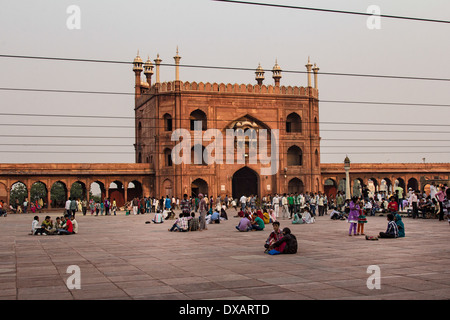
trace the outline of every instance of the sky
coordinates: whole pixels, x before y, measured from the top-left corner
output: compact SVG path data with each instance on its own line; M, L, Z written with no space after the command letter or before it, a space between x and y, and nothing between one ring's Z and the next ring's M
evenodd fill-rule
M132 61L138 50L144 62L148 56L153 60L159 54L164 63L172 64L178 46L182 64L250 68L256 69L259 63L266 71L265 85L273 84L270 71L276 60L283 70L304 71L309 57L319 68L321 163L342 162L347 154L353 163L371 162L376 163L435 163L450 162L450 81L440 81L320 75L320 72L389 75L450 79L450 24L382 18L379 29L369 29L366 22L370 17L352 15L227 3L207 0L165 0L95 1L35 0L23 1L3 0L0 15L0 54L123 61ZM73 90L134 93L134 75L131 65L8 58L0 57L0 163L134 163L134 95L79 94L71 93L13 91L6 88ZM311 1L272 0L267 3L363 12L371 5L377 5L383 14L446 20L450 20L450 2L446 0L421 1L401 0L348 0L342 1L320 0ZM185 81L256 84L254 71L187 68L180 67L180 80ZM281 85L307 86L305 73L282 73ZM73 4L80 9L79 29L70 29L66 22L73 22L73 11L66 11ZM162 66L161 81L173 81L175 76L174 66ZM374 105L360 102L393 102L407 105ZM417 106L407 104L433 104L442 106ZM338 103L329 101L355 101L360 103Z

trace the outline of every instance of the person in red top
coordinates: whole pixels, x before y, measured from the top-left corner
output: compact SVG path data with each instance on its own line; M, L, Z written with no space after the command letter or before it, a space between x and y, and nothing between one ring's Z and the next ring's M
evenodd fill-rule
M63 235L68 235L73 234L73 226L72 222L70 218L70 215L66 214L65 217L65 225L63 225L63 229L59 229L58 232L58 234Z
M392 213L397 212L398 210L398 203L396 202L394 197L392 197L391 196L390 201L388 205L388 210Z

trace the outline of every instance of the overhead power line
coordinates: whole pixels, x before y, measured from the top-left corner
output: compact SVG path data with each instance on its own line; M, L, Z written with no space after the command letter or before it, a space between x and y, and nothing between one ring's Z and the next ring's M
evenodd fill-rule
M425 133L440 134L450 134L450 131L445 131L403 130L391 130L381 129L375 130L363 129L320 129L320 132L350 132L373 133L412 133L421 134ZM80 128L92 128L94 125L62 124L40 124L18 123L0 123L0 126L25 127L49 127ZM95 124L95 129L100 128L128 129L135 129L134 125L125 126L123 125L107 125ZM292 134L303 134L316 131L316 129L309 128L311 129L304 129L300 132L292 132ZM164 129L164 126L142 126L142 129L151 128L159 128ZM338 124L337 122L332 124Z
M4 150L0 150L0 153L27 153L31 154L35 153L52 154L126 154L135 155L135 152L121 151L72 151L74 150L66 151L50 151L44 150L46 151L37 150L39 151L29 150L10 150L12 151ZM389 154L450 154L450 151L393 151L389 151ZM342 152L321 152L320 155L324 155L328 154L331 155L348 154L352 155L359 154L380 154L379 151L370 152L372 151L362 152L350 152L344 151ZM302 155L309 155L314 153L303 152ZM279 153L279 155L284 154L288 154L286 153ZM165 154L163 153L157 153L160 154Z
M324 121L320 121L319 124L322 125L361 125L368 126L366 125L385 126L403 126L420 127L424 126L433 127L442 127L447 128L450 126L448 124L430 123L432 124L420 123L397 123L375 122L350 122ZM43 117L80 118L105 119L122 119L135 120L135 116L118 116L96 115L74 115L52 114L21 113L0 113L0 116L16 116ZM207 120L213 123L222 122L238 121L234 118L232 119L221 119ZM283 120L264 120L263 123L279 123L285 125L286 119ZM164 120L163 118L157 117L142 117L137 120ZM302 124L316 124L316 121L301 121ZM147 126L153 128L163 128L163 126ZM177 118L180 120L191 120L191 118ZM201 121L200 119L197 121Z
M235 4L239 4L270 7L289 9L303 10L332 13L344 14L364 16L373 16L373 13L360 12L339 10L333 9L317 8L298 6L287 5L266 3L254 2L243 1L225 0L211 0L218 2L223 2ZM379 16L384 18L399 19L417 21L427 22L440 23L450 24L450 21L446 20L433 19L425 18L413 17L393 15L381 14Z
M450 78L427 77L411 76L390 75L368 74L352 73L330 72L321 71L319 75L340 76L357 77L380 78L411 80L438 81L450 81ZM53 60L58 61L79 62L98 63L121 64L126 64L133 65L132 61L105 60L99 59L68 58L58 57L34 56L22 55L0 54L0 57L5 58L35 59L40 60ZM196 65L184 64L179 64L178 67L204 69L224 70L243 71L248 71L255 72L256 68L239 67L219 66ZM281 69L282 72L291 73L306 74L308 71L290 70ZM175 67L175 64L161 63L160 66L166 66Z
M78 90L52 89L24 88L16 88L0 87L0 91L14 91L33 92L56 93L90 94L111 95L123 95L132 96L136 94L131 92L107 91ZM391 105L400 106L406 106L429 107L450 107L450 104L423 103L396 102L367 101L360 101L338 100L319 100L320 103L337 103L341 104L382 105L393 106ZM255 99L252 97L248 97L242 96L238 99ZM153 95L148 93L142 93L143 96L148 95ZM196 94L202 96L206 96L206 94Z

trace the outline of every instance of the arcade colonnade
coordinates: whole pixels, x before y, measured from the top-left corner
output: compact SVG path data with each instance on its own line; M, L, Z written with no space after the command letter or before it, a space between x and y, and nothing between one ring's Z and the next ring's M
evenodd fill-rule
M434 182L438 184L445 183L449 184L450 180L450 164L446 163L432 163L428 164L410 163L374 164L359 163L351 165L349 173L350 179L350 191L352 195L360 195L363 186L367 186L371 193L384 191L388 194L395 191L395 187L400 186L406 193L409 188L416 191L429 193L430 184ZM321 164L321 184L325 193L332 196L338 191L345 191L345 183L346 179L342 164Z
M12 188L19 188L29 201L34 201L41 198L48 207L60 207L64 205L61 201L54 201L55 193L64 194L64 200L76 194L78 199L85 198L89 201L92 194L100 193L102 201L106 198L115 199L118 206L122 206L125 202L144 195L149 195L152 191L154 172L145 164L0 164L0 199L9 205Z
M109 164L100 163L96 164L0 164L0 199L9 205L12 189L18 185L22 186L22 194L33 202L37 195L43 198L43 202L53 207L60 207L64 204L52 201L52 193L60 192L64 194L64 200L71 196L77 188L77 197L90 199L90 193L101 193L101 199L108 197L120 206L136 197L151 196L161 197L167 195L181 198L183 193L195 195L201 193L214 196L227 194L239 198L241 193L263 195L276 192L275 187L283 193L308 192L322 191L333 198L338 190L345 191L345 173L343 164L335 163L321 164L320 180L311 181L307 175L299 175L289 172L280 172L277 177L267 178L259 175L256 171L245 166L230 176L224 188L219 184L217 179L210 175L195 175L187 186L177 192L171 179L160 180L148 163ZM361 163L350 165L350 187L352 195L360 195L363 186L367 186L371 192L380 191L392 192L398 184L406 191L410 187L414 190L428 193L430 182L450 184L450 164L374 164ZM314 190L306 190L306 185L312 185Z

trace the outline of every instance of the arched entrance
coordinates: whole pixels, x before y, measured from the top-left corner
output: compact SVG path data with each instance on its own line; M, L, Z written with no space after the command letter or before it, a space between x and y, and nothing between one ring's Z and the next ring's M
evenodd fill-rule
M247 167L243 167L234 173L232 179L232 193L233 197L238 199L243 195L248 196L253 194L259 196L259 177L257 173L251 169Z
M135 198L139 198L139 199L143 198L143 190L141 182L137 181L138 180L134 180L130 182L129 182L127 190L127 201L131 201Z
M413 191L419 191L419 185L417 179L413 178L410 178L408 181L407 188L409 191L409 188L412 188Z
M304 186L302 180L301 180L298 178L292 178L288 183L288 192L289 194L300 193L298 194L303 193L303 190Z
M80 200L87 199L87 191L86 187L84 183L80 181L75 181L72 185L70 191L70 197L73 199Z
M122 182L116 180L111 183L109 187L109 195L111 203L114 199L116 201L116 205L119 207L123 206L125 202L125 197L124 186Z
M0 183L0 200L3 200L5 204L6 205L7 205L8 193L6 185L2 183Z
M198 194L202 193L203 195L207 195L208 193L208 185L206 181L202 179L198 178L192 182L191 187L192 197L194 197L198 196Z
M324 192L327 196L329 198L335 198L337 193L337 185L336 181L330 178L329 178L325 181L324 186Z
M32 185L30 189L30 201L35 203L36 201L40 201L41 198L43 203L44 209L47 205L48 197L48 192L47 187L44 183L40 181L35 181Z
M28 190L26 185L20 181L14 183L11 187L10 196L10 204L14 206L14 208L17 208L17 206L21 206L28 195Z
M64 208L68 196L68 192L67 187L65 183L60 181L56 181L51 187L50 191L50 195L51 207L54 208Z

